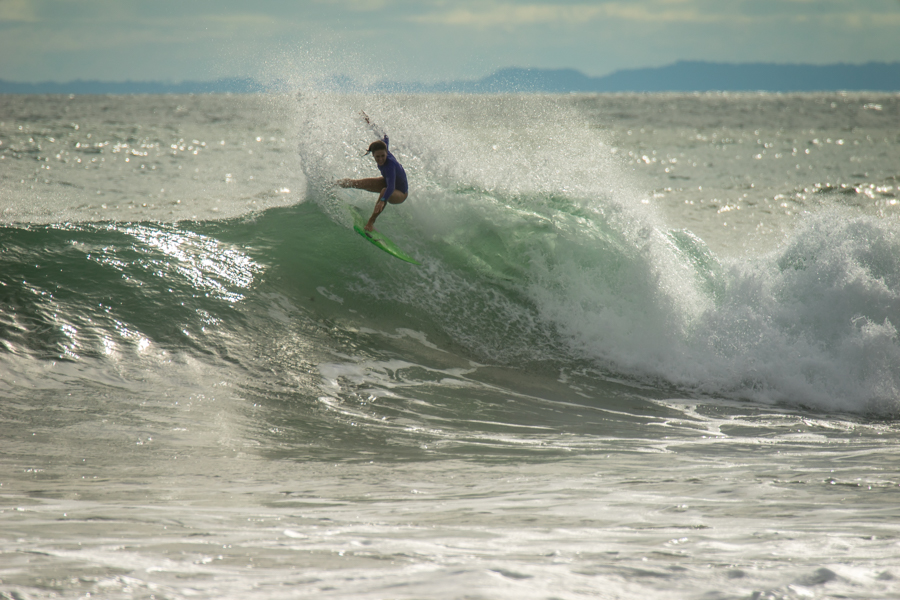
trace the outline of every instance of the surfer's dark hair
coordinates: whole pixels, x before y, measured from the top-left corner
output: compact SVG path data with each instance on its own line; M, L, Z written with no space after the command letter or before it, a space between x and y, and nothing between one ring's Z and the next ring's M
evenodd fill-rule
M387 150L387 146L384 141L378 140L371 143L368 148L367 154L380 150Z

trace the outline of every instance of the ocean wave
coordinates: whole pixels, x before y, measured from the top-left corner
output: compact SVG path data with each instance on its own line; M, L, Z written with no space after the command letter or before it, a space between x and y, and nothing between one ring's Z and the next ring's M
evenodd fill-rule
M355 116L357 98L307 96L300 99L292 118L304 143L298 148L308 186L304 202L218 221L61 223L3 227L0 341L5 352L38 360L129 360L140 365L148 346L257 369L268 359L286 369L314 370L319 357L352 348L360 330L411 330L462 361L528 368L537 364L556 373L590 368L611 378L692 394L888 416L898 415L900 356L896 327L900 320L900 270L897 225L888 220L829 209L805 217L785 242L765 255L720 259L693 232L667 228L623 171L613 152L571 108L554 108L538 98L514 99L493 106L489 98L447 100L436 115L424 97L402 108L375 104L388 126L399 130L392 147L407 167L414 185L408 202L387 208L377 225L423 264L419 268L389 257L350 230L349 203L367 210L375 202L372 194L333 188L334 178L371 174L374 168L360 153L369 134ZM512 109L526 125L514 130L501 117ZM476 102L478 119L459 124ZM540 137L552 127L567 133Z

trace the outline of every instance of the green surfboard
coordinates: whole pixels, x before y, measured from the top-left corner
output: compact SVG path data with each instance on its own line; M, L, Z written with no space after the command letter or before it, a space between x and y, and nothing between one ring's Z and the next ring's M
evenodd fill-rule
M350 206L349 209L353 217L354 223L353 227L357 233L382 250L395 257L402 260L414 264L419 265L422 264L407 254L402 250L392 241L381 233L376 231L366 232L364 228L366 224L366 220L364 218L355 207Z

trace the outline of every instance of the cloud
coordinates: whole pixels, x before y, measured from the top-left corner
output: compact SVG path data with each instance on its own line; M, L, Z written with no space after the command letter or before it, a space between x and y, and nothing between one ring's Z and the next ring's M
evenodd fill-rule
M512 29L520 26L541 25L575 25L604 20L618 20L637 25L646 24L672 25L685 24L707 25L721 23L732 25L764 24L787 19L798 22L824 20L839 21L850 25L887 18L892 21L897 17L898 4L894 2L887 5L877 2L868 6L836 0L741 0L734 2L722 2L718 0L649 0L582 2L518 2L511 0L497 2L483 1L466 3L461 7L445 9L446 3L436 3L434 11L407 17L409 21L425 24L485 29L496 28Z
M23 23L38 22L38 17L34 9L34 5L28 0L0 0L0 23L5 23L14 22Z
M414 16L409 19L415 22L433 24L483 27L546 24L558 22L575 23L591 20L603 14L605 10L604 6L578 5L565 6L532 4L526 5L501 4L473 9L463 8L445 12Z
M316 71L407 80L480 76L496 68L514 64L547 68L572 67L597 75L624 68L659 65L678 60L845 62L900 59L900 49L895 40L900 21L900 3L896 0L623 0L283 0L11 0L0 0L0 78L29 81L57 78L145 79L156 78L176 80L207 77L207 73L256 76L264 63L305 65L318 52ZM349 52L374 57L368 62Z
M524 3L482 3L469 7L409 17L414 22L422 23L481 28L502 27L507 28L524 25L549 25L553 24L574 25L602 19L618 19L635 22L686 23L711 23L726 20L734 21L736 15L723 14L714 10L704 11L694 0L653 0L646 2L602 2L574 4Z
M241 14L233 13L231 14L214 14L201 17L202 22L216 25L216 31L223 32L230 32L252 30L258 32L270 32L287 30L294 25L291 21L271 15L247 13Z
M315 0L316 3L333 7L337 6L347 10L366 12L374 12L383 10L393 3L386 0Z

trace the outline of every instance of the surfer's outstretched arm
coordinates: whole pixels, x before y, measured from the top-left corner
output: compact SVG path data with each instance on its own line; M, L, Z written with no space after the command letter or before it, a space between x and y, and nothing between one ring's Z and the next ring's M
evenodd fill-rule
M386 135L383 129L376 124L371 121L369 117L364 111L360 111L360 114L363 118L365 122L376 136L379 139L383 139Z

